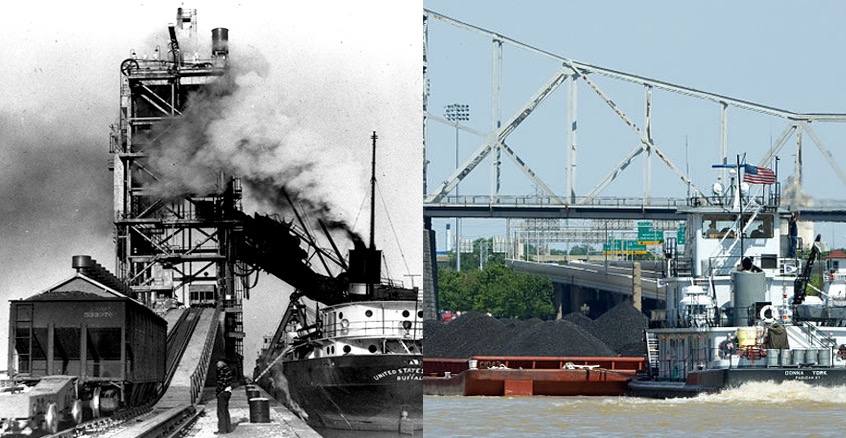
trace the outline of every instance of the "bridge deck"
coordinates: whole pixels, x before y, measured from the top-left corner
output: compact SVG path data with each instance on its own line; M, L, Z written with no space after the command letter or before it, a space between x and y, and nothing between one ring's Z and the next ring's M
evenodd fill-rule
M507 259L506 264L518 271L549 278L553 282L576 285L586 288L593 288L631 296L633 292L633 279L631 266L622 266L608 265L607 270L604 263L599 263L580 261L570 262L566 265L522 261ZM663 289L658 286L658 279L663 276L663 272L641 268L641 285L643 298L656 299L665 299Z

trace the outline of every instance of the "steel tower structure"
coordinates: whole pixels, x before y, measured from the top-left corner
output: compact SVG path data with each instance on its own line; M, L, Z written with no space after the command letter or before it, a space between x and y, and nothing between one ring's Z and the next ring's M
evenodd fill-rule
M232 175L219 174L216 193L202 195L186 194L174 197L163 197L150 191L142 182L160 179L147 163L147 159L155 148L181 147L179 144L168 144L168 129L182 114L191 94L215 83L225 72L228 55L228 29L222 28L212 29L212 53L210 59L200 59L198 54L187 55L180 51L179 38L196 38L197 22L196 10L179 8L175 23L168 26L170 41L166 51L157 47L152 57L133 55L121 63L120 111L118 124L112 126L110 150L114 155L112 167L114 178L114 214L117 276L128 284L134 297L155 309L167 305L169 298L191 305L219 305L224 315L224 336L225 354L231 361L243 358L243 337L241 301L248 293L246 281L238 275L240 265L236 259L231 235L239 223L232 214L240 209L240 181Z

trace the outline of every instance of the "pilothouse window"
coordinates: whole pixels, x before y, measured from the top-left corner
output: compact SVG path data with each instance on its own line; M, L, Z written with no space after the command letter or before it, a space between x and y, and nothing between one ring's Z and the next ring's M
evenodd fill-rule
M707 214L703 216L702 227L702 236L707 239L737 238L739 231L745 230L744 237L751 238L769 238L773 237L773 220L772 215L766 215L760 214L756 215L748 214L743 214L743 221L738 222L738 216L730 214Z

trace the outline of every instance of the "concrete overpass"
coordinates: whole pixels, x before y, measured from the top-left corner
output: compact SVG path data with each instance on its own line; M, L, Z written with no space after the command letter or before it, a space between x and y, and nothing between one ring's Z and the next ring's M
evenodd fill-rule
M555 305L559 316L580 310L586 303L590 309L589 316L596 317L623 300L632 297L636 285L640 285L644 312L656 308L665 301L665 292L659 281L664 275L662 261L642 261L639 282L636 283L633 262L608 261L607 270L605 262L572 261L564 265L507 259L505 263L516 271L548 278L552 281L555 287Z

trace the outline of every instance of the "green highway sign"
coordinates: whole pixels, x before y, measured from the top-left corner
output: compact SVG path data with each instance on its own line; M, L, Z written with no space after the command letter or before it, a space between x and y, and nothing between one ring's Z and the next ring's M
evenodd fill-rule
M639 244L644 245L657 245L663 243L664 239L664 230L656 230L638 229L638 235L637 240Z
M647 247L634 240L627 240L615 239L603 245L603 254L647 254Z

